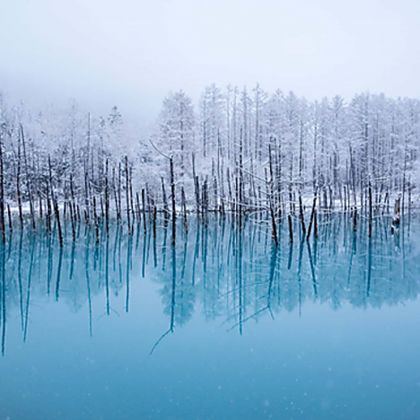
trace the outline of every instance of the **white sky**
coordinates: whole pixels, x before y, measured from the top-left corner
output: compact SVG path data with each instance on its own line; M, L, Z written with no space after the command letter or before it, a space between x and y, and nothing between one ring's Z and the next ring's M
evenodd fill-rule
M157 116L162 99L169 90L183 89L196 100L203 87L212 82L220 84L254 85L258 80L263 88L273 91L276 87L312 98L341 94L347 97L359 91L384 92L392 96L420 97L420 0L124 0L0 0L0 91L31 101L66 101L71 97L85 105L103 110L117 103L124 112L148 119Z

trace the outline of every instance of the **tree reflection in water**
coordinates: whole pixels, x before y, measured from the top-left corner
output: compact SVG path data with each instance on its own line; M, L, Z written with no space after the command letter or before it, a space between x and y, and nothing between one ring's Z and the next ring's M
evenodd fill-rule
M162 339L190 320L197 309L208 319L221 318L226 330L237 330L241 335L248 321L265 316L275 317L281 310L301 312L308 301L327 303L336 311L346 302L355 307L374 307L397 304L417 297L420 285L419 268L419 247L416 242L420 225L416 219L410 220L410 225L391 236L388 219L376 219L373 236L369 239L363 223L357 232L353 232L349 215L342 214L320 218L320 234L318 239L289 242L287 226L279 226L279 246L274 246L269 225L259 219L247 219L240 230L230 217L221 218L214 215L206 224L191 218L187 232L183 223L179 223L176 245L172 245L170 228L164 220L160 221L155 229L139 225L133 235L128 236L120 224L110 225L109 235L102 235L99 242L95 241L95 232L91 229L79 226L75 242L71 242L71 227L66 227L68 239L64 248L59 248L54 232L25 230L13 232L0 253L1 335L3 354L6 346L8 316L15 310L19 313L23 342L27 339L30 324L31 302L34 297L53 294L56 301L70 306L74 311L87 310L89 333L93 336L92 298L104 293L103 313L111 315L114 300L123 298L125 311L129 312L131 283L145 277L159 284L163 310L168 317L168 329L157 339L152 352Z

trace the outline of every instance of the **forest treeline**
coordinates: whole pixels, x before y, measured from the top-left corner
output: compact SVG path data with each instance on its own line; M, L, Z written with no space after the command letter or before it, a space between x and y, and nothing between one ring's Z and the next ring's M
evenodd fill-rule
M34 227L38 218L45 218L47 224L59 216L64 205L64 216L73 220L97 224L115 217L127 221L129 226L143 214L161 211L168 214L193 211L204 214L210 211L244 213L254 211L266 211L274 219L304 211L308 197L315 197L319 210L369 208L374 212L389 211L391 198L399 196L401 209L411 205L413 191L419 181L418 157L420 141L420 100L403 98L392 99L383 95L357 94L349 102L338 96L317 101L309 101L294 94L279 91L269 94L258 85L252 89L211 85L204 89L197 107L183 90L171 93L164 99L153 133L145 135L131 130L116 106L104 117L81 111L74 102L65 111L52 108L34 112L21 105L10 105L4 96L0 96L1 225L3 230L17 208L22 224L26 213Z

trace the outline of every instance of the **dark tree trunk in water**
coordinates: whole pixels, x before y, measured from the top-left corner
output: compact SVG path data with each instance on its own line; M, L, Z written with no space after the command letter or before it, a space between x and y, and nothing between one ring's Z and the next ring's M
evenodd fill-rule
M127 217L128 233L131 234L131 229L130 208L130 198L129 177L128 158L126 154L125 159L125 167L126 187L126 211Z
M23 127L20 123L20 134L22 142L23 154L25 168L26 178L26 185L28 194L30 210L30 215L31 219L32 227L35 231L36 225L35 221L34 208L32 190L32 181L29 174L27 158L25 141L23 129Z
M291 214L288 214L288 219L289 235L289 239L292 244L293 241L293 227L292 218Z
M171 156L170 161L170 173L171 191L172 213L172 244L175 245L176 239L176 205L175 198L176 200L175 193L175 185L174 174L173 159Z
M49 180L50 194L52 198L53 207L57 225L59 244L62 249L63 245L63 237L61 224L60 217L58 202L57 198L54 192L53 182L52 175L51 162L50 157L48 157L49 175Z
M373 216L372 199L372 191L371 184L369 181L368 192L368 208L369 212L368 219L368 237L370 238L372 235L372 220Z
M5 207L4 184L4 178L3 155L3 149L2 134L0 134L0 227L2 242L5 243L6 241L6 236L5 232L6 228L5 223Z
M314 223L314 219L316 214L316 208L317 194L317 190L315 190L313 201L311 214L310 221L309 225L306 239L309 240L310 238L312 227Z
M301 193L299 193L299 214L302 230L302 237L304 238L306 235L306 229L304 217L304 211L302 201Z

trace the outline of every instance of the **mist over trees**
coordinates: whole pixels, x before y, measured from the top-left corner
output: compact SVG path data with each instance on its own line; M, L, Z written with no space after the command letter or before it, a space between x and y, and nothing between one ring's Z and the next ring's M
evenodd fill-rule
M0 96L0 129L4 183L4 204L13 207L29 204L42 213L43 202L53 191L58 202L72 202L74 212L79 205L87 218L93 210L92 200L95 196L97 207L104 206L106 193L112 203L111 212L122 213L126 202L133 212L140 209L141 193L145 202L164 205L165 185L169 179L169 156L173 159L176 184L182 186L186 204L192 209L205 205L213 209L234 210L239 204L243 210L274 206L277 214L294 209L297 193L310 196L318 190L321 205L326 208L360 206L366 199L368 186L372 187L375 205L389 204L390 195L401 194L403 207L420 181L418 158L420 142L420 100L405 98L389 98L382 94L357 93L349 102L338 96L314 101L278 90L270 94L257 85L252 88L231 86L221 88L213 84L205 88L197 105L182 91L170 93L164 100L153 131L149 136L132 130L116 105L106 116L98 116L82 110L73 102L63 111L52 107L36 112L21 105L9 104L4 96Z

